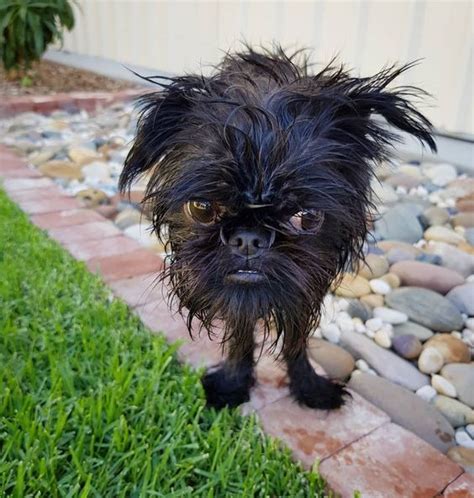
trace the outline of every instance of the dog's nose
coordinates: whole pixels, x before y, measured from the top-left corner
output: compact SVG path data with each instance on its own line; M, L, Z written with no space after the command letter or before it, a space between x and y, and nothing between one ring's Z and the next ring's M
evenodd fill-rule
M264 250L270 248L274 239L274 235L272 232L260 230L240 229L234 232L228 239L228 244L231 248L234 254L248 258L258 257Z

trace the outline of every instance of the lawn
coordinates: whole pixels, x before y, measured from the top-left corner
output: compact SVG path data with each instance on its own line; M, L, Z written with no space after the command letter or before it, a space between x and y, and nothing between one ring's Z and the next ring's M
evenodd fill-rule
M122 302L112 298L107 288L61 248L28 222L22 212L0 192L0 496L31 497L91 497L192 496L200 497L255 496L276 497L323 496L323 482L317 474L303 471L277 443L264 436L254 418L243 418L234 410L215 411L206 409L198 373L180 365L175 358L175 349L159 336L151 335Z

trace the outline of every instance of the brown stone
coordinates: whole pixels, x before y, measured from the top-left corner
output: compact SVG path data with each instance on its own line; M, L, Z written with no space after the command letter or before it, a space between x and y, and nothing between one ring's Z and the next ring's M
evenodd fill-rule
M436 350L440 352L444 359L444 363L470 363L470 351L468 346L461 340L449 334L436 334L428 340L424 345L424 349L431 347L435 348Z
M368 280L358 275L354 275L346 273L338 286L335 291L335 294L342 297L347 297L354 298L359 297L370 294L371 292L370 286Z
M367 305L372 308L380 307L384 306L384 298L382 295L370 294L369 295L363 296L360 299L361 302Z
M58 178L70 180L81 180L83 176L81 169L79 166L69 161L59 160L51 160L39 166L38 169L41 173L48 177L54 178Z
M346 351L342 348L325 340L314 338L310 338L308 342L308 352L311 358L322 367L330 378L343 381L346 380L354 369L355 365L355 361L351 354Z
M474 227L474 213L466 212L461 212L452 217L451 222L453 226L461 226L466 228L470 228Z
M408 253L413 255L415 257L423 253L419 248L418 248L410 244L404 242L393 240L385 240L383 241L379 241L377 244L379 248L386 252L390 251L392 249L400 249Z
M410 286L423 287L445 294L454 287L463 284L464 280L463 276L451 269L431 264L418 261L401 261L391 265L390 272L395 274L400 278L402 285Z
M99 189L92 188L88 188L77 192L76 197L78 199L87 207L95 207L100 205L107 204L109 201L108 197L106 193Z
M112 220L116 215L118 211L114 205L100 205L96 207L95 206L95 211L102 216L107 219L108 219Z
M394 289L400 287L401 283L399 276L394 273L390 272L380 278L382 280L389 284L392 289Z
M461 212L474 212L474 194L473 194L466 196L457 200L456 203L456 209Z
M365 259L365 261L361 263L358 273L360 276L369 280L380 277L384 275L388 272L389 266L387 261L385 257L379 255L373 254L368 254Z
M457 463L467 472L474 474L474 449L463 447L457 446L452 448L448 451L447 456L453 461ZM472 492L474 489L474 476L470 476L472 485L471 490ZM458 495L448 495L453 497ZM473 495L465 495L471 497Z

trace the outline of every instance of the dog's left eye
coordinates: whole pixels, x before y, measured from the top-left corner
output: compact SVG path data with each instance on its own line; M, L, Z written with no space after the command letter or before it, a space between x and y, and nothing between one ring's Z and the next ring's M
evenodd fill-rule
M216 221L218 216L219 212L216 206L212 203L208 201L190 201L185 204L184 210L187 216L192 219L192 220L201 224L210 224Z
M293 215L290 219L290 223L292 227L301 232L307 232L314 233L318 231L321 227L324 221L324 212L318 210L311 209L307 210L303 210Z

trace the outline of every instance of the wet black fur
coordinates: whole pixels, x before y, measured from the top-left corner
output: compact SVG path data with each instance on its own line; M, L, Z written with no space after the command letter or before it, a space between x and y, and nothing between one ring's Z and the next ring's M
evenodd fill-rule
M143 96L136 139L126 160L119 187L125 191L138 176L149 175L146 200L153 215L153 226L159 235L161 225L168 225L170 256L164 276L181 311L186 310L190 333L195 322L212 336L216 325L223 324L222 341L229 357L221 370L207 375L203 380L209 403L214 406L236 405L246 400L253 381L253 333L258 320L267 334L273 329L281 342L281 352L288 365L291 392L300 403L315 408L338 408L343 402L343 387L315 374L306 357L306 339L319 322L321 303L331 284L346 266L359 260L370 223L371 193L370 182L375 164L390 157L391 145L398 139L393 128L409 133L435 150L430 123L409 101L424 92L412 87L387 88L397 77L412 66L390 67L368 78L352 77L342 66L330 65L312 75L305 53L301 51L289 56L280 48L258 51L246 46L245 52L227 55L210 76L188 75L172 78L150 77L161 89ZM250 285L224 283L225 276L242 268L242 259L233 254L219 235L243 227L265 227L276 232L275 243L259 257L246 262L249 268L262 271L266 277L265 283ZM210 227L190 222L184 215L183 205L191 199L215 201L229 207L229 213ZM324 223L317 234L298 234L288 223L290 216L304 209L314 209L325 214ZM266 208L248 209L247 204L272 204Z

